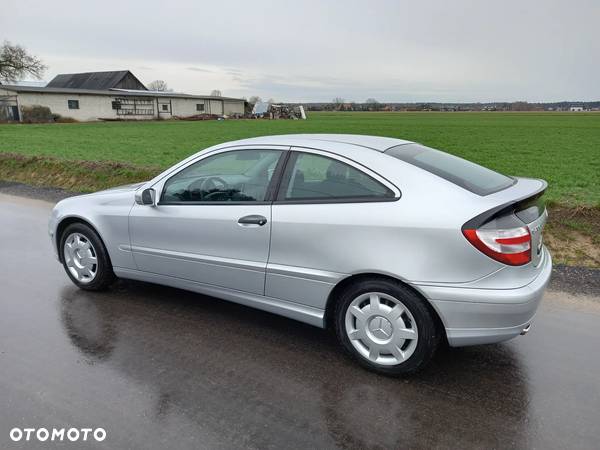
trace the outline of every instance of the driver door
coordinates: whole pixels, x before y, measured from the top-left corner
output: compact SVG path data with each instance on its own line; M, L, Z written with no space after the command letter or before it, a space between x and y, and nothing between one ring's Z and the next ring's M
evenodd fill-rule
M271 202L269 198L270 186L275 170L287 147L283 148L229 150L221 151L202 157L154 186L158 197L156 206L134 204L129 218L131 247L137 267L142 271L257 294L264 295L265 272L268 257L271 225Z

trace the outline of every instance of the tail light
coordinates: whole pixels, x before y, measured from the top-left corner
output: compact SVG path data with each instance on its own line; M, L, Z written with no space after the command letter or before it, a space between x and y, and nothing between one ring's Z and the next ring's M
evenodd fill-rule
M483 228L475 229L463 229L463 233L469 242L483 253L496 260L506 264L515 266L527 264L531 261L531 235L527 226L508 229L487 229Z

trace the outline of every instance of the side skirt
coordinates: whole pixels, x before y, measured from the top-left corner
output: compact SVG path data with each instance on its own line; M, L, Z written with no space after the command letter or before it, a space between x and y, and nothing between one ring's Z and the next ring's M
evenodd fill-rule
M113 267L113 271L117 277L164 285L191 291L237 303L286 317L321 328L325 328L324 315L324 310L275 298L262 296L212 285L200 283L184 279L119 267Z

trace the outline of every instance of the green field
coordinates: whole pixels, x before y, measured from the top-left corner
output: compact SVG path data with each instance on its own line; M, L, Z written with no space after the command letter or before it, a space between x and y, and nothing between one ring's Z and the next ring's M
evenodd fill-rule
M600 114L587 113L311 113L306 121L262 120L124 122L27 125L0 125L0 153L16 153L24 155L42 155L71 160L104 161L115 161L158 168L166 167L202 148L228 140L271 134L302 133L347 133L381 135L412 140L447 151L507 174L543 178L549 182L548 199L566 205L583 205L600 206Z

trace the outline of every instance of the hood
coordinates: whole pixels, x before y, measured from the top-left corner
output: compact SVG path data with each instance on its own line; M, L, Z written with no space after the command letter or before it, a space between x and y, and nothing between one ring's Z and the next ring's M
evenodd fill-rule
M128 192L135 191L145 184L146 184L146 181L142 182L141 182L124 185L119 186L100 191L93 193L96 194L113 193L124 192Z

